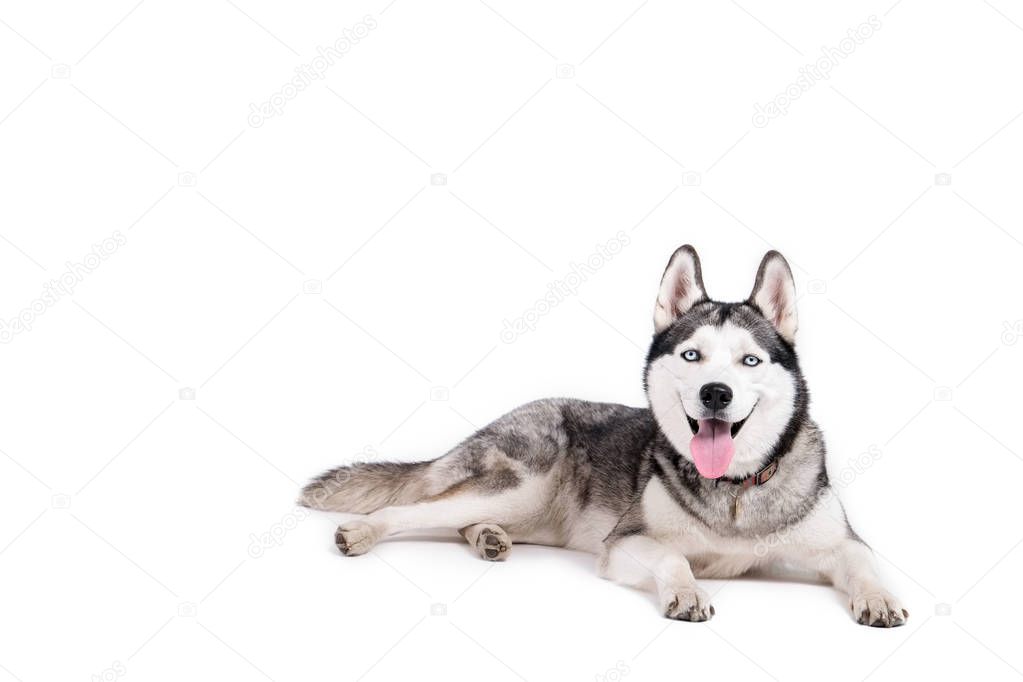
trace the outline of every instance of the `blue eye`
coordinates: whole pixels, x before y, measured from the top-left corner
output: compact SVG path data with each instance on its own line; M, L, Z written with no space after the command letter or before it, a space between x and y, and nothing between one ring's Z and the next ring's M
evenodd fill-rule
M758 357L750 354L748 354L743 357L743 364L751 367L759 365L761 361Z
M684 360L691 362L697 361L702 357L698 351L690 349L683 352L682 356Z

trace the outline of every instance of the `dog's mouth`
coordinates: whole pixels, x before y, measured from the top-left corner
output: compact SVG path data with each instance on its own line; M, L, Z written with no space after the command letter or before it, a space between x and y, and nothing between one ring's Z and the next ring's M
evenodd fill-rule
M734 439L748 419L756 405L748 415L739 421L731 422L714 418L697 420L685 414L693 435L690 445L690 452L698 471L703 477L713 479L719 478L725 474L732 460L735 450Z
M747 417L735 422L730 422L730 436L734 439L745 423L749 419L749 414ZM699 430L699 422L686 414L686 418L693 434L696 435ZM722 423L729 424L729 422L725 422L721 420L703 420L706 421L722 421Z

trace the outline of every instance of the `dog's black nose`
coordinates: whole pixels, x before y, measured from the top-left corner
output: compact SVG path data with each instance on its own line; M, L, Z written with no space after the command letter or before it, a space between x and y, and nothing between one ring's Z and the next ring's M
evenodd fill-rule
M725 384L716 382L707 384L701 387L699 395L703 405L714 411L716 411L726 408L730 403L733 397L732 390Z

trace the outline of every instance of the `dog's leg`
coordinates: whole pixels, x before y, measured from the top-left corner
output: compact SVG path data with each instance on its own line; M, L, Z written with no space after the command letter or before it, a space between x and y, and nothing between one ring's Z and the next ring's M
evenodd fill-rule
M530 478L524 466L498 448L481 449L458 449L430 465L429 476L436 480L450 480L449 484L430 495L377 508L362 518L344 523L336 531L335 540L340 551L347 555L363 554L382 538L403 531L428 528L473 529L480 526L474 537L462 532L471 543L483 542L481 555L489 559L502 558L489 556L485 548L498 549L498 554L507 553L511 543L506 533L495 524L510 524L533 513L548 495L545 482L537 478ZM497 538L498 545L488 544L488 538ZM484 533L484 526L496 532Z
M484 560L491 561L501 561L506 559L512 545L511 539L504 529L495 524L480 523L461 528L459 532Z
M857 536L849 536L823 546L802 543L782 552L784 558L806 569L817 572L827 579L838 589L848 596L850 610L858 623L875 627L896 627L905 624L909 614L889 591L884 588L876 568L873 553Z
M527 509L529 500L524 499L520 489L510 491L496 494L470 491L439 495L431 500L409 505L385 507L362 518L344 523L336 531L335 540L340 551L347 555L363 554L382 538L404 531L428 528L458 528L477 527L499 530L507 538L496 522L513 523L522 509ZM496 536L480 532L476 539L487 538ZM510 548L510 539L504 545ZM488 522L480 523L481 519Z
M833 585L848 595L850 608L853 616L860 624L878 627L896 627L904 624L909 615L896 598L884 588L878 575L871 550L859 539L847 538L830 551L818 554L816 568L829 578Z
M660 606L665 617L673 619L698 622L709 620L715 613L708 594L698 586L688 561L679 551L651 537L642 535L631 535L611 541L606 547L599 563L599 572L602 577L633 586L641 587L648 584L652 577L658 596Z
M754 548L754 553L762 560L787 562L816 573L828 580L848 597L851 614L860 624L878 627L895 627L903 625L909 616L908 612L890 592L884 588L875 565L873 553L849 525L842 504L829 488L819 496L816 508L797 524L783 528L786 533L770 534L760 541L767 550L763 555Z

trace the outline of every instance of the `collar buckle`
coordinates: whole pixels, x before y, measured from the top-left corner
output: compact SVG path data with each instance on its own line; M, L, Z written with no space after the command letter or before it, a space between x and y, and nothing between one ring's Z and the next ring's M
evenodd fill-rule
M779 466L779 460L775 458L758 472L737 482L742 489L746 489L755 486L763 485L772 478L777 471Z

